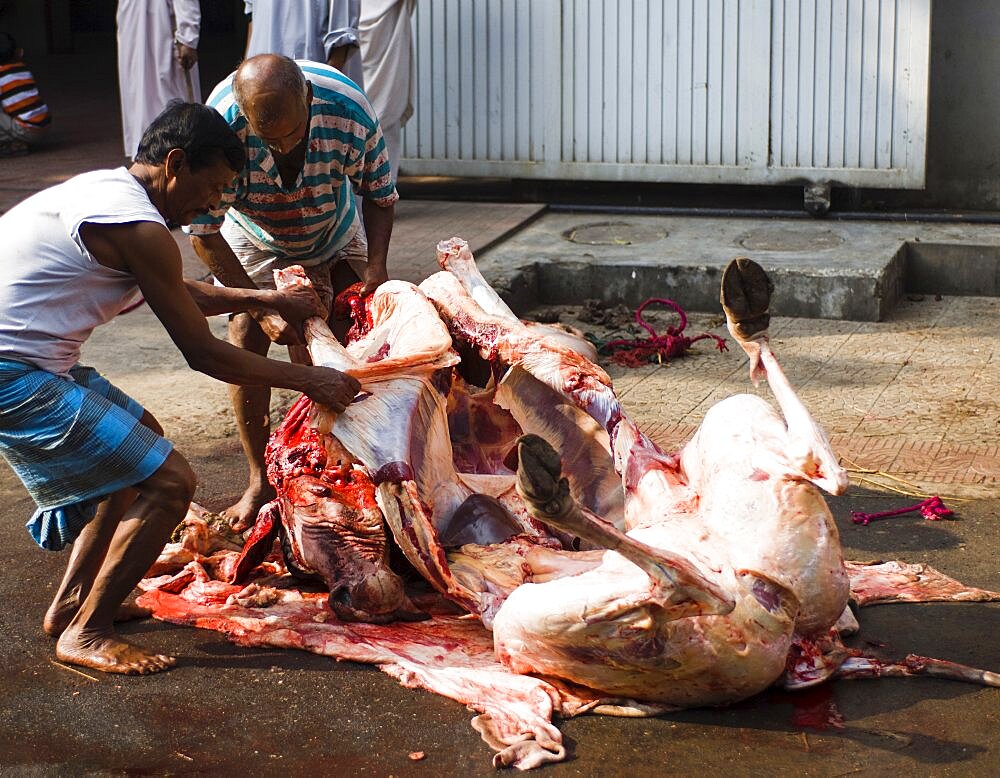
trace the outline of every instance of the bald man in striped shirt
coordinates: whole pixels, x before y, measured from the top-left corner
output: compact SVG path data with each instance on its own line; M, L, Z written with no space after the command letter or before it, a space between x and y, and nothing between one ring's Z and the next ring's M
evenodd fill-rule
M265 53L246 60L214 89L207 102L224 116L245 145L248 161L215 210L196 219L188 229L194 249L221 284L232 287L274 288L273 270L295 264L303 265L329 311L337 294L360 279L367 294L388 279L386 260L397 196L378 119L364 93L338 70L324 64ZM265 476L264 453L269 433L270 390L266 387L231 386L230 392L241 440L249 465L249 484L240 500L222 513L240 530L252 524L260 507L275 495ZM293 362L308 359L298 332L273 311L262 310L230 317L229 336L235 345L266 355L271 342L288 345ZM355 192L361 197L364 230L355 205ZM344 332L344 323L330 321L336 333Z

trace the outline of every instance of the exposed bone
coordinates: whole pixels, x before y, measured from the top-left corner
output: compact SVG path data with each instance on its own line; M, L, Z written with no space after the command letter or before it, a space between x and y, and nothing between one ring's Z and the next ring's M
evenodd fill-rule
M705 578L686 560L635 540L579 506L570 493L567 480L560 477L561 466L559 455L539 436L527 435L519 439L518 450L519 459L517 488L535 518L581 538L596 546L617 552L646 572L654 583L653 599L672 606L689 599L700 605L699 612L723 614L731 612L735 604L733 599L720 587Z

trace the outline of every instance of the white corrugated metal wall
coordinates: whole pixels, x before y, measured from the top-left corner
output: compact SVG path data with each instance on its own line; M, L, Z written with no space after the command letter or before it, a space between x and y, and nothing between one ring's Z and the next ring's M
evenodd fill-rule
M907 177L906 186L923 185L929 45L929 2L902 0L785 0L775 3L772 15L771 118L772 167L792 172L803 168L822 170L869 169Z
M931 0L462 0L420 0L414 20L418 68L415 112L404 132L404 171L417 174L484 175L535 178L753 183L815 180L867 186L918 187L923 185Z
M751 165L764 159L766 144L762 130L766 123L767 95L752 87L767 71L767 0L728 2L721 0L628 0L601 4L586 0L564 0L563 7L562 90L562 158L563 162L718 166Z
M547 121L558 120L557 104L550 101L559 94L554 75L558 70L558 20L551 12L559 7L555 0L477 0L435 0L418 2L414 22L414 36L417 54L417 84L413 116L406 126L404 136L404 155L413 159L506 162L536 162L539 158L536 152Z

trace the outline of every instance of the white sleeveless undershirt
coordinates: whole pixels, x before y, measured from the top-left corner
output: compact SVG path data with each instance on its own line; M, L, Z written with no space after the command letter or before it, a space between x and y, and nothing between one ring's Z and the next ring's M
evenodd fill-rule
M0 357L28 362L53 373L64 376L78 360L81 347L95 327L107 322L140 297L134 277L129 273L108 268L97 262L84 245L78 230L83 223L109 224L148 221L167 225L138 181L124 167L86 173L33 195L0 217Z

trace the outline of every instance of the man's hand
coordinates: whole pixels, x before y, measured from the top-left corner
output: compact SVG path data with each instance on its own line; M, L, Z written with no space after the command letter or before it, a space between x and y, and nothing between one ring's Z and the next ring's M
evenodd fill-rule
M369 295L375 291L378 286L389 280L387 270L385 266L369 261L365 270L364 285L362 292L363 297Z
M272 342L284 345L302 345L304 342L297 328L275 313L262 313L254 317L264 332Z
M298 323L313 316L326 317L327 313L319 297L311 286L297 284L282 290L269 291L267 307L272 308L284 319L288 322Z
M352 376L332 368L317 367L312 369L316 376L315 382L304 389L304 393L312 400L338 414L343 412L360 390L360 383Z
M337 47L331 50L327 60L327 64L343 72L348 55L352 52L352 46L346 45Z
M180 42L176 42L176 56L178 61L184 70L189 70L197 63L198 57L197 50Z

